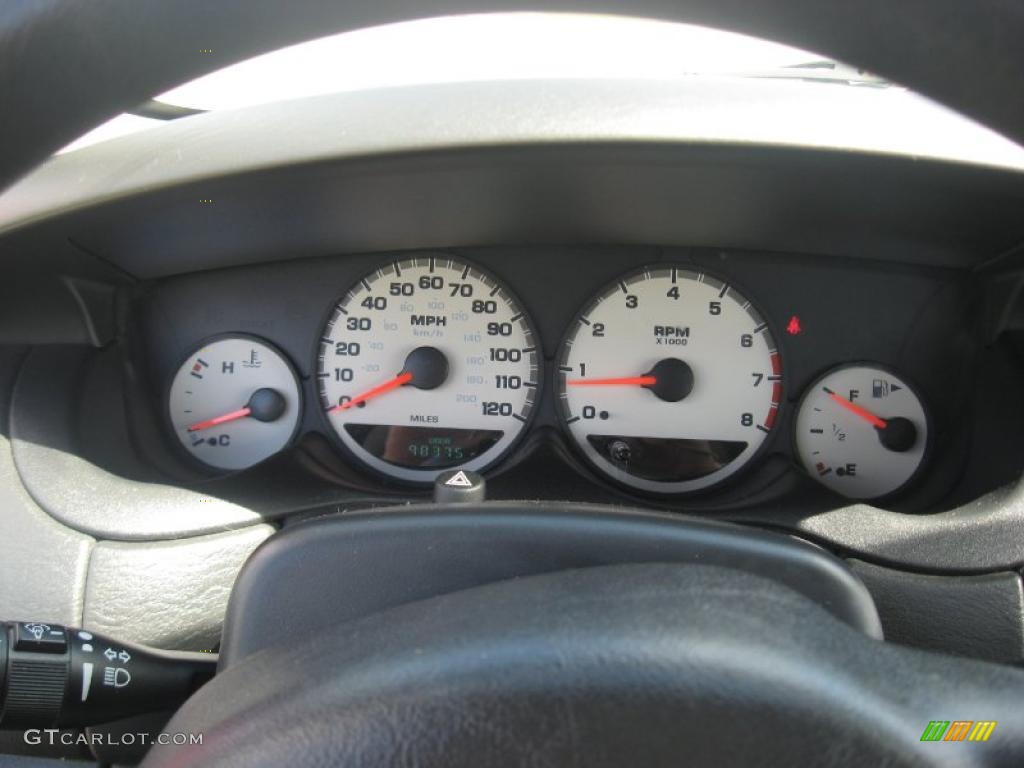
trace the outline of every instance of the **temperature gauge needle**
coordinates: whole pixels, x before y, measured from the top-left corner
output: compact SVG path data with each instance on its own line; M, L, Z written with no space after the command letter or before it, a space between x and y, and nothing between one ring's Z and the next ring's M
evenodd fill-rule
M888 422L880 418L864 408L826 388L822 388L834 402L866 421L878 429L883 430L888 426Z
M281 417L286 409L286 400L280 393L273 389L267 388L260 388L254 392L245 407L190 425L186 431L192 433L230 422L249 417L262 422L271 422Z
M187 432L196 432L239 419L247 417L251 414L251 409L247 406L240 409L209 419L195 423L187 428Z

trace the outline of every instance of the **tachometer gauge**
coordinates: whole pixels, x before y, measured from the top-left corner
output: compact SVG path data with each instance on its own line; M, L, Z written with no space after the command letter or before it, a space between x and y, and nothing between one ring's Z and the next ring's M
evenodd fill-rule
M609 286L581 312L563 344L559 362L559 390L566 429L587 459L612 479L641 490L665 493L687 492L707 488L734 474L752 459L774 427L782 394L782 371L780 357L767 322L747 298L728 283L695 269L660 265L635 272Z
M803 397L796 420L796 444L799 456L807 472L821 483L849 498L862 499L876 498L894 493L909 482L923 464L929 433L928 419L921 401L907 382L889 371L875 366L849 365L832 370L812 384Z
M512 294L492 276L475 267L445 256L415 258L389 264L361 278L335 307L320 340L318 372L321 403L329 423L352 454L377 472L405 481L430 483L441 471L455 467L479 470L498 460L520 436L533 411L540 375L540 358L531 322Z
M254 465L284 448L295 434L301 410L299 384L293 369L281 353L264 341L252 337L237 335L210 341L187 358L174 377L169 394L169 414L174 433L188 452L196 459L209 466L227 470L238 470Z

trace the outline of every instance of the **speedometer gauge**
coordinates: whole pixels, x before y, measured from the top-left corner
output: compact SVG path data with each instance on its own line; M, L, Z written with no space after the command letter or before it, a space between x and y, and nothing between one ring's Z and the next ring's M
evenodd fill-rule
M707 488L734 474L753 458L775 426L782 395L782 371L780 357L767 322L749 300L728 283L688 267L658 266L634 272L609 286L581 312L563 344L559 362L559 391L566 428L585 457L612 479L641 490L665 493L687 492Z
M521 434L533 411L541 372L536 338L529 319L512 294L491 275L460 261L438 255L391 263L362 278L337 304L320 339L318 370L321 403L331 427L354 456L378 472L405 481L430 483L443 470L455 467L480 470L500 458Z

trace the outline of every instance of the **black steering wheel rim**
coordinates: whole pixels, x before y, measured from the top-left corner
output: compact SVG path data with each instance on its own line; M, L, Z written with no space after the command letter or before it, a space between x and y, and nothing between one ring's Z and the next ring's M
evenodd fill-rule
M203 744L156 746L147 757L145 766L412 765L425 767L535 765L595 768L758 765L1017 765L1024 750L1024 671L886 644L842 622L807 597L764 577L717 566L656 563L615 565L555 572L484 585L400 606L313 633L300 642L276 644L227 668L186 703L165 729L172 733L203 733ZM921 740L931 720L960 718L997 721L999 740L937 744Z

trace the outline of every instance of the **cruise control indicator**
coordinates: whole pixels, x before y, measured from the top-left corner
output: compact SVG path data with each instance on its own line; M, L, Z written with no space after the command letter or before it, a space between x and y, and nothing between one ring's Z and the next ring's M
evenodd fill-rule
M611 284L581 312L561 347L558 382L565 427L585 457L610 478L638 489L662 493L691 492L718 484L749 463L775 428L783 392L781 359L768 323L750 300L730 283L693 268L661 265L636 271Z
M360 279L336 305L320 338L317 365L320 400L327 421L348 450L365 465L388 476L408 482L431 483L441 471L454 468L479 471L501 458L521 435L532 414L540 381L540 356L532 324L516 298L493 276L460 260L442 255L391 262Z
M869 499L890 495L905 486L923 466L928 444L929 422L923 403L909 384L902 378L884 368L868 365L848 365L830 371L811 385L803 397L796 420L796 447L805 470L818 481L848 498Z

